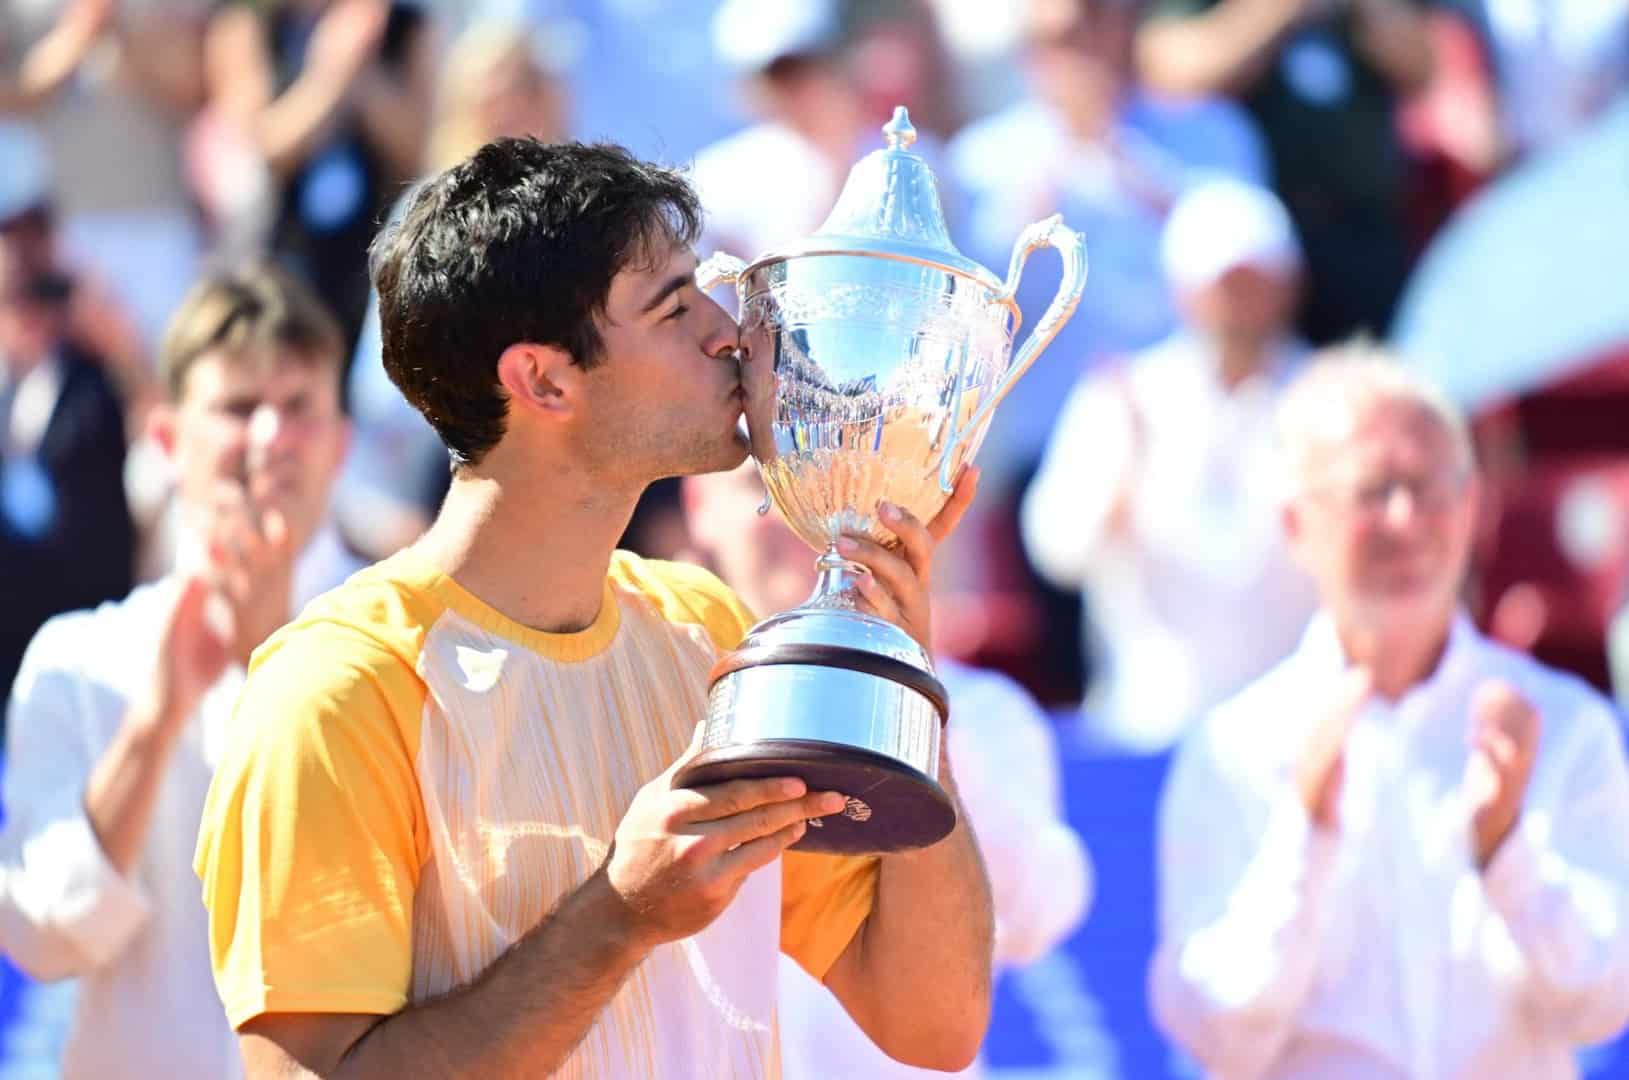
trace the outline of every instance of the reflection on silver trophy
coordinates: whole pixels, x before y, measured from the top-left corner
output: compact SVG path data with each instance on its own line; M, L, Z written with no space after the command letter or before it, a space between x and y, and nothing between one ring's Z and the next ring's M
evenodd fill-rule
M888 145L856 163L830 216L813 237L748 263L720 253L696 272L703 289L733 282L739 297L747 435L770 498L792 528L820 554L816 590L805 604L759 623L714 669L701 751L677 777L687 787L744 777L801 776L812 790L836 790L851 796L846 812L811 823L799 849L850 852L896 850L932 844L954 828L956 811L937 780L942 725L949 718L946 694L925 651L902 629L862 611L854 580L866 571L838 555L835 543L846 531L897 543L877 517L880 500L895 502L926 523L939 511L982 439L996 407L1074 311L1086 280L1083 239L1054 217L1027 228L1018 239L1005 282L956 250L949 239L932 171L911 147L916 135L902 107L883 130ZM1012 358L1020 316L1014 297L1027 256L1046 245L1062 255L1063 282L1040 322Z

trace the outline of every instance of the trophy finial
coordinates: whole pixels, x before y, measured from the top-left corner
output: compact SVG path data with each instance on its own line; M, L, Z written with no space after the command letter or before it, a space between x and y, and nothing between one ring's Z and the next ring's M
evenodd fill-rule
M882 129L889 149L900 150L909 149L916 141L917 133L909 118L907 108L901 104L895 108L892 118Z

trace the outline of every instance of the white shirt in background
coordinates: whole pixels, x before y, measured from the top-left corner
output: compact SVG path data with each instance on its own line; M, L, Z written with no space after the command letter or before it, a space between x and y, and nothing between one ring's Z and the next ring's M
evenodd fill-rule
M1629 1022L1629 777L1618 723L1606 701L1580 681L1484 639L1463 616L1454 623L1444 655L1433 675L1394 703L1373 702L1359 715L1348 744L1337 834L1312 826L1293 787L1292 770L1322 702L1328 701L1346 663L1330 622L1320 616L1296 653L1209 717L1184 748L1164 793L1160 824L1160 941L1149 980L1155 1021L1217 1076L1235 1080L1545 1080L1578 1076L1575 1049L1611 1038ZM1542 734L1520 821L1483 874L1472 861L1469 813L1460 794L1473 693L1489 677L1509 681L1541 714Z
M1249 116L1235 103L1221 99L1167 100L1132 91L1126 95L1109 135L1085 144L1071 136L1066 120L1050 107L1031 98L969 124L951 140L939 182L952 181L967 203L962 228L952 228L958 247L999 275L1006 275L1012 250L1023 229L1055 212L1085 237L1090 271L1078 306L1044 353L1003 402L978 455L987 492L1009 484L1040 455L1070 387L1097 363L1152 346L1173 331L1177 318L1159 259L1160 240L1168 209L1191 184L1218 174L1269 185L1266 149ZM1024 315L1017 348L1052 301L1060 285L1056 260L1037 256L1025 267L1016 298Z
M156 664L159 631L175 600L178 580L174 575L137 588L124 600L52 618L38 631L25 656L9 704L3 799L7 817L0 839L0 950L36 980L79 977L75 1007L60 1069L64 1078L205 1078L228 1080L243 1074L238 1046L216 993L209 960L207 916L192 865L201 811L244 674L234 665L208 691L173 752L139 860L129 877L118 875L97 842L83 807L86 782L137 698L146 691ZM358 567L344 557L337 536L327 528L314 537L295 567L296 607Z
M1312 588L1290 562L1281 526L1282 485L1273 419L1280 390L1305 353L1297 342L1283 343L1265 372L1228 392L1220 382L1209 345L1182 332L1120 367L1108 369L1079 383L1066 402L1040 469L1021 506L1021 527L1026 550L1041 574L1063 587L1085 588L1096 673L1087 706L1093 736L1121 749L1151 751L1166 748L1209 708L1259 675L1292 649L1315 604ZM1111 512L1128 469L1133 479L1125 531L1111 527Z
M942 660L936 671L950 694L952 715L947 728L950 763L990 877L996 922L995 957L997 965L1029 963L1055 946L1083 921L1093 892L1092 866L1082 839L1064 819L1057 746L1049 722L1029 696L1006 676ZM884 1055L849 1017L834 995L788 957L780 956L779 999L784 1080L830 1080L838 1077L880 1080L948 1075L903 1065ZM957 1076L982 1076L977 1063Z

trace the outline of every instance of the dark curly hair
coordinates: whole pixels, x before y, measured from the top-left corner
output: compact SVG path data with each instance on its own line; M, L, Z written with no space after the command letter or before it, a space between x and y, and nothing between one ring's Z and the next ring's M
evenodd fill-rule
M662 257L673 244L693 244L700 232L702 213L695 191L679 172L640 161L615 145L547 144L528 138L502 138L486 145L467 160L420 185L400 221L375 239L371 273L378 292L384 365L391 379L437 430L456 465L478 463L506 431L507 399L497 377L497 359L513 343L529 342L560 347L585 369L600 361L603 344L595 322L604 312L612 280L622 270Z

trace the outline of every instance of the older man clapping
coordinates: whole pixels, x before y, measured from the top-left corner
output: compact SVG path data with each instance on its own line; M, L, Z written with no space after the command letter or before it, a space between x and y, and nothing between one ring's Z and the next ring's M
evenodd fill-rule
M1214 1075L1228 1077L1576 1077L1575 1047L1611 1037L1629 1022L1629 774L1617 725L1607 703L1584 684L1482 638L1457 605L1476 512L1477 484L1464 423L1438 395L1368 348L1349 346L1313 365L1285 396L1280 419L1292 487L1283 516L1293 553L1317 583L1322 607L1295 654L1211 715L1185 747L1166 791L1161 822L1161 940L1149 981L1156 1019Z

